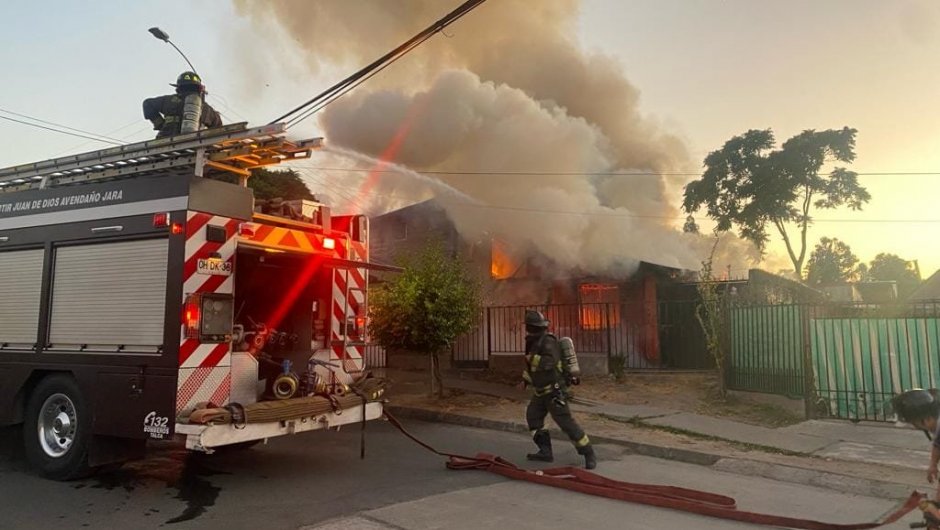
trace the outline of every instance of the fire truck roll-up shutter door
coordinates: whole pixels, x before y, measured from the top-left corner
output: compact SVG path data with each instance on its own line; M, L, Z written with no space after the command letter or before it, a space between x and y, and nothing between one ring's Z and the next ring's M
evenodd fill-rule
M168 239L151 239L61 247L56 249L49 340L51 349L95 353L158 353L163 343L165 307L167 287Z
M0 252L0 352L9 349L32 349L37 340L40 312L44 249Z

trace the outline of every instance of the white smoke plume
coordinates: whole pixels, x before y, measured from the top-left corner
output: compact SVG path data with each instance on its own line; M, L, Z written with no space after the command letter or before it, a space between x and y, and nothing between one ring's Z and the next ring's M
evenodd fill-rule
M661 175L693 168L684 144L639 112L639 93L613 58L584 51L574 39L579 4L578 0L491 0L398 62L365 85L329 106L319 117L329 144L426 171L458 192L442 192L442 187L402 174L383 172L368 180L360 197L370 200L372 210L401 206L406 201L434 195L443 204L465 238L474 241L497 235L514 246L550 256L566 269L598 274L629 274L640 260L695 270L711 245L706 239L676 230L680 214L674 206L682 184ZM353 68L371 61L443 15L458 3L435 0L322 0L306 2L234 0L239 12L255 21L278 24L297 43L312 73L336 64ZM725 252L738 268L752 250L730 239ZM369 167L360 160L345 160L348 167ZM615 172L648 173L643 175L603 175ZM549 173L523 175L491 172Z

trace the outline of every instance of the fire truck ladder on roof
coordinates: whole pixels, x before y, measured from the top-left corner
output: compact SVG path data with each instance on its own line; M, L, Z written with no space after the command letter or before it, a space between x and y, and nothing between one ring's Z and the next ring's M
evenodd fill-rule
M312 150L322 147L322 137L300 141L290 141L284 138L285 124L279 123L249 129L244 122L187 134L141 142L23 165L0 169L0 193L58 186L100 179L126 178L174 168L192 167L196 176L204 177L207 169L234 173L240 175L240 184L246 186L251 169L310 157Z

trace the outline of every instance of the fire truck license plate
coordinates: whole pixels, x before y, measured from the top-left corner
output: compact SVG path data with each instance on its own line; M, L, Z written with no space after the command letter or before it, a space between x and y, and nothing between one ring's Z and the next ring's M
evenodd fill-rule
M230 276L232 273L232 263L217 259L199 259L197 262L197 273L208 275L215 275Z

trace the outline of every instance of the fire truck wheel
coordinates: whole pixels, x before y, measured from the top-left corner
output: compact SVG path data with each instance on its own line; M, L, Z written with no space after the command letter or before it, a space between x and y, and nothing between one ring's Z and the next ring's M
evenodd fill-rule
M86 476L90 471L88 464L88 447L90 420L85 401L74 379L64 374L56 374L43 379L35 388L27 405L23 432L26 457L32 466L44 477L56 480L68 480Z

